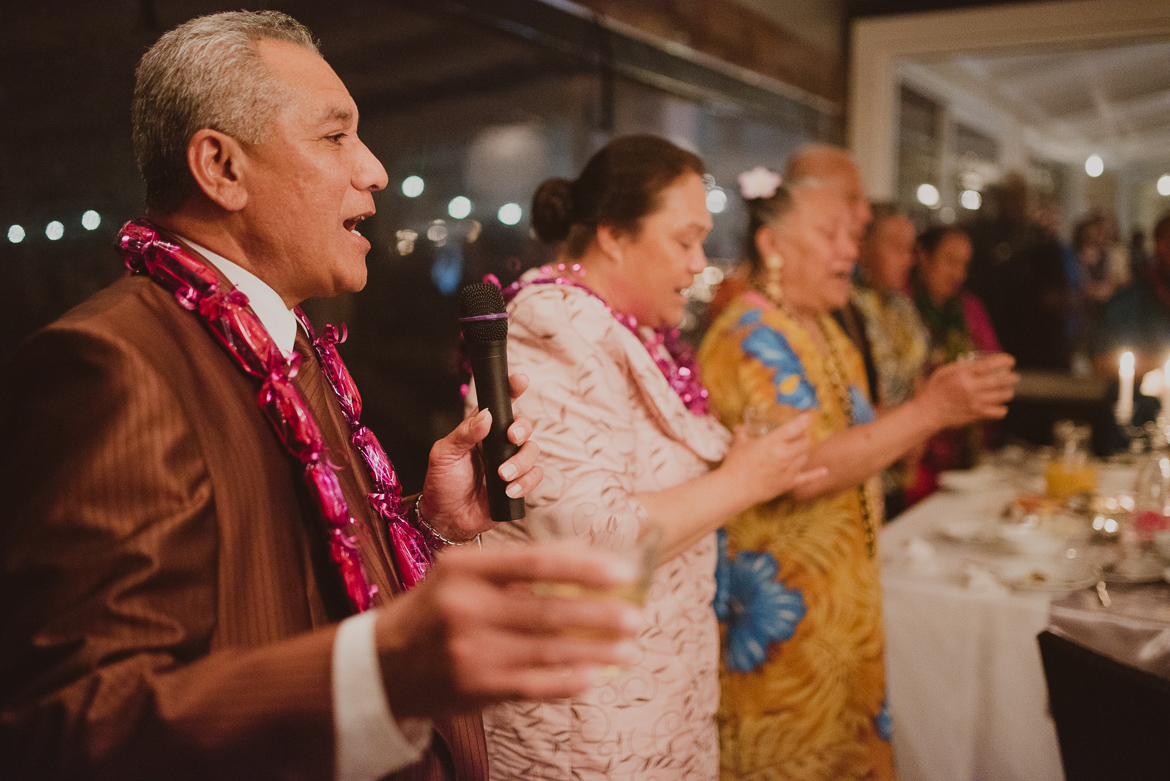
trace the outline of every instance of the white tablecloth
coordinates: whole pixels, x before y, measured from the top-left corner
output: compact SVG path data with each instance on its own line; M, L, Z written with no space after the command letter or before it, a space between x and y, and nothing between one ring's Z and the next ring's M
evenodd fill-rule
M972 588L965 567L993 568L1011 555L991 547L948 542L937 533L942 522L994 519L1017 490L1037 491L1036 475L996 472L971 491L937 493L884 527L880 540L887 648L888 688L898 774L900 781L1061 781L1063 775L1054 723L1048 714L1046 685L1036 635L1046 628L1135 667L1170 678L1170 588L1162 584L1136 587L1110 586L1112 607L1102 608L1094 589L1054 594L1009 592L990 578L974 579L989 589ZM1133 487L1134 466L1100 465L1098 489L1107 496ZM1093 545L1078 545L1076 554L1091 558L1109 550Z
M1011 487L999 484L975 494L937 493L886 526L881 538L889 700L894 727L894 745L899 781L1060 781L1063 776L1054 725L1047 711L1047 693L1036 637L1047 625L1051 595L970 590L962 574L964 562L972 557L967 549L938 540L933 527L940 520L954 518L991 518L1011 497ZM935 554L928 562L910 560L903 551L915 537L929 542Z

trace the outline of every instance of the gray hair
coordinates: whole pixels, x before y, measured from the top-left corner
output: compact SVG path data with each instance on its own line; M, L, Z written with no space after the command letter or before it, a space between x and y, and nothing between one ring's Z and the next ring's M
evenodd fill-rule
M288 89L270 73L261 59L258 44L261 39L283 41L320 53L309 29L287 15L274 11L240 11L197 17L164 34L143 57L138 66L132 104L133 146L138 167L146 185L146 204L148 211L165 214L177 211L192 193L195 184L187 165L187 147L194 133L205 128L220 131L245 144L262 143L277 111L288 96Z
M756 244L756 237L760 229L766 225L779 226L794 209L797 192L809 189L825 188L829 186L825 181L811 176L785 178L771 197L763 198L745 199L749 219L744 245L744 253L752 268L759 269L763 262Z

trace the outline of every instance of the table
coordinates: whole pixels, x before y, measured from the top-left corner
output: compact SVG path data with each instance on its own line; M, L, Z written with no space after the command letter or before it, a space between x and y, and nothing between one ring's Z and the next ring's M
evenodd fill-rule
M1164 584L1126 587L1110 586L1110 606L1105 608L1092 592L1079 591L1053 602L1050 608L1049 630L1082 646L1127 665L1170 680L1170 587Z
M1047 692L1036 636L1050 624L1050 605L1057 600L1053 615L1065 635L1082 643L1086 635L1110 636L1106 623L1085 622L1091 601L1075 602L1081 593L1095 599L1095 591L1076 592L1072 595L1010 592L990 583L987 590L972 590L963 574L965 563L993 558L992 554L938 538L935 528L942 519L993 519L1019 488L1004 476L971 493L940 491L884 527L881 537L883 605L886 630L889 703L894 726L894 747L900 781L1061 781L1063 775L1055 729L1047 709ZM1132 485L1132 470L1102 470L1101 486L1114 490Z
M883 559L883 605L887 646L887 688L894 729L894 746L899 781L971 781L975 779L1022 781L1063 781L1056 730L1047 712L1047 695L1036 637L1047 625L1050 595L970 590L961 577L965 551L936 541L933 526L943 518L987 518L1013 496L1010 487L998 487L975 495L941 492L918 504L883 529L880 543ZM937 553L937 572L931 573L909 564L899 552L914 540L929 540Z

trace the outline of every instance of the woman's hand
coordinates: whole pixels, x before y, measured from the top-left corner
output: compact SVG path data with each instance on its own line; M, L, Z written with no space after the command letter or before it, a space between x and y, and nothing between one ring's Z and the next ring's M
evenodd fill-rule
M808 430L812 421L811 415L806 412L762 436L749 438L743 425L735 426L734 440L720 469L733 475L749 506L768 500L823 477L827 470L823 468L806 470L811 445Z
M926 411L935 421L937 430L959 427L977 420L1002 419L1007 413L1006 405L1011 399L1020 376L1013 371L1014 359L1005 352L968 360L961 359L940 367L928 379L918 399Z

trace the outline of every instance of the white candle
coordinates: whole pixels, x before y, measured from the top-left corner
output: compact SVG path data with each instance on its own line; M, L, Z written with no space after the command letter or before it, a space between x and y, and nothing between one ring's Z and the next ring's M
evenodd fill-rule
M1135 371L1135 358L1132 352L1126 351L1121 355L1119 371L1119 394L1115 412L1118 425L1127 426L1131 424L1133 416L1133 390ZM1165 399L1165 386L1162 393Z

